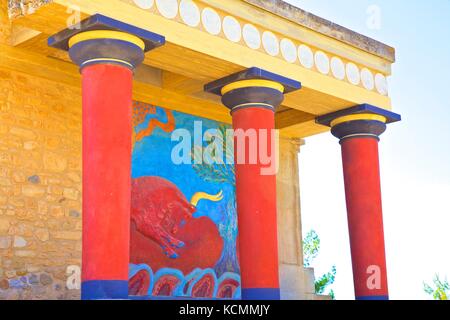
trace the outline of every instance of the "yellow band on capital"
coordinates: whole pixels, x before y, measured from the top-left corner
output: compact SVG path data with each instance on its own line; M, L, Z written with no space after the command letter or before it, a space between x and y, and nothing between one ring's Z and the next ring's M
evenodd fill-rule
M259 79L255 79L253 80L244 80L235 82L227 85L222 88L221 93L223 95L233 90L250 87L261 87L274 89L282 93L284 93L284 86L280 83L268 80Z
M128 42L133 44L139 47L144 51L145 49L145 45L144 41L137 37L133 35L126 33L118 31L104 30L97 30L91 31L82 32L70 38L69 43L69 49L76 44L84 41L100 39L109 39L120 40Z
M374 114L352 114L354 115L349 115L341 117L336 119L331 122L331 127L333 127L342 123L347 122L360 120L375 121L386 123L387 119L383 116Z

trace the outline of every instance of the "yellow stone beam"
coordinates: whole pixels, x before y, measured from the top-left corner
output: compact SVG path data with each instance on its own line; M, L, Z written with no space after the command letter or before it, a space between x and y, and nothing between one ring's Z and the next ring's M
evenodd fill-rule
M0 44L0 69L5 69L25 73L34 76L39 77L81 89L81 79L78 67L71 63L43 56L24 49L16 48ZM163 89L147 79L146 82L138 81L134 81L133 99L156 105L160 105L174 110L208 118L228 123L231 123L231 117L229 114L229 110L220 104L201 99L184 95L171 91ZM137 80L143 76L137 75ZM136 71L139 75L140 70Z
M228 12L242 19L264 27L265 29L270 30L297 40L333 54L346 58L351 61L364 65L388 75L391 75L391 63L384 59L358 49L352 46L331 38L276 15L266 11L256 10L252 5L243 3L243 0L200 0L200 2L210 5L225 12Z
M281 110L276 113L276 115L275 124L277 129L284 129L289 128L298 124L301 123L307 122L316 118L315 117L314 115L297 110L293 109L289 109L287 110Z
M135 100L166 107L177 111L191 114L231 124L230 112L221 103L219 98L212 96L216 101L207 101L208 94L202 92L196 97L190 97L175 91L174 86L171 91L163 87L164 77L158 69L142 66L136 70L133 96ZM78 67L70 62L43 56L25 49L11 47L7 45L0 44L0 69L5 69L20 72L60 83L80 89L81 80ZM304 137L324 131L325 127L317 126L315 130L308 129L304 126L298 126L298 123L308 122L315 116L296 110L282 110L276 114L276 127L281 130L281 135L288 137Z
M255 66L301 81L305 88L324 94L322 105L328 105L327 108L319 109L311 105L298 103L305 91L291 94L298 99L291 99L289 107L315 114L322 114L330 109L339 110L340 106L333 106L326 96L336 97L347 102L346 107L362 103L369 103L387 109L391 107L389 98L361 87L323 75L316 71L307 69L297 64L290 64L279 58L273 57L263 52L251 49L240 44L233 43L219 36L214 36L202 30L190 27L175 20L168 19L154 12L144 10L132 4L117 0L100 0L96 1L82 0L56 0L52 3L45 6L32 15L18 19L18 24L23 18L29 27L47 33L56 32L66 27L66 21L71 19L66 7L70 5L79 7L83 16L91 15L98 12L111 17L166 36L167 46L151 52L147 56L146 63L172 72L206 82L248 67ZM377 63L381 58L365 53L361 50L353 49L347 44L338 42L322 35L315 35L317 44L322 41L324 47L337 47L349 53L354 52L353 56L359 56L360 60L380 66L383 63ZM299 27L295 27L292 22L280 20L266 13L261 16L268 17L266 22L260 21L261 24L279 28L284 27L284 32L300 32L300 36L305 36L308 31L311 39L314 32L310 30L303 30ZM249 12L258 12L257 8L241 2L229 1L239 5L232 13L237 14L247 8Z
M41 32L31 29L24 27L18 26L16 26L12 28L10 43L13 46L17 46L24 43L36 38L40 35L41 35Z
M165 36L167 41L166 45L148 53L144 62L148 67L162 69L161 84L157 86L159 94L163 91L174 95L168 100L176 100L181 104L189 99L195 99L197 106L188 108L179 106L184 112L195 113L191 109L198 109L198 115L213 118L211 109L200 111L200 105L217 106L219 116L229 122L229 116L222 115L223 110L217 98L200 92L203 84L252 66L256 66L302 82L303 90L287 95L283 108L294 109L299 112L277 114L278 127L293 137L304 137L328 130L311 122L311 117L347 108L356 104L367 103L391 110L390 98L372 90L367 90L361 85L353 85L346 81L337 80L332 75L323 75L315 69L308 69L297 63L292 64L279 57L272 57L262 49L254 50L241 43L234 43L226 39L222 33L215 36L208 33L200 27L192 28L183 23L179 15L172 19L165 18L156 10L156 5L150 10L142 10L131 0L55 0L42 7L33 14L14 20L14 26L22 26L42 33L36 37L39 41L29 39L18 46L39 52L67 60L67 54L46 49L42 39L67 27L68 21L73 23L74 13L68 7L80 9L80 19L99 12L110 17ZM280 37L284 36L300 43L306 42L316 50L324 50L330 57L336 53L342 60L355 62L360 68L364 66L389 76L391 63L387 60L316 32L239 0L220 1L216 0L195 1L200 8L213 7L223 17L228 14L238 19L242 26L248 20L262 31L266 28ZM163 96L152 100L165 100Z

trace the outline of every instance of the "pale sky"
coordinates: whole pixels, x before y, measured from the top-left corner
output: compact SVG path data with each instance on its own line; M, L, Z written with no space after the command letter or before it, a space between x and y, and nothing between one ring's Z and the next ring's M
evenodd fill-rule
M397 61L393 67L393 76L389 78L389 85L394 111L403 115L403 122L391 125L381 138L380 147L380 157L387 258L390 295L392 299L430 299L423 291L423 281L431 282L435 272L450 279L450 252L449 248L450 216L450 131L448 127L450 116L450 1L442 0L421 1L395 0L370 1L366 0L287 0L291 3L320 16L395 47L397 51ZM315 264L317 276L327 271L335 264L338 272L334 288L337 299L354 299L340 147L338 141L328 133L307 139L299 157L300 162L303 232L314 228L322 239L321 253ZM372 28L367 22L374 6L380 10L380 28Z

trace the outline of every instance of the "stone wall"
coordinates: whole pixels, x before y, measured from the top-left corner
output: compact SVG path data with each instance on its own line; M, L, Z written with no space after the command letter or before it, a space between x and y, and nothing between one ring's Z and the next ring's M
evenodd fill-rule
M22 74L0 69L0 299L79 299L79 290L72 289L78 285L76 280L81 260L81 96L78 89L70 88L57 83Z
M303 140L281 138L279 142L280 154L280 162L279 171L277 177L277 212L278 234L279 261L280 265L280 286L282 299L291 300L306 299L306 292L305 277L303 263L303 257L301 223L299 189L300 191L299 179L298 155L300 151L300 147L303 143Z
M7 9L8 4L4 1L0 1L0 43L8 43L11 33L11 23L8 17L8 7Z
M46 4L52 2L52 0L7 0L9 16L12 18L14 18L25 15L30 14L31 14L41 6Z

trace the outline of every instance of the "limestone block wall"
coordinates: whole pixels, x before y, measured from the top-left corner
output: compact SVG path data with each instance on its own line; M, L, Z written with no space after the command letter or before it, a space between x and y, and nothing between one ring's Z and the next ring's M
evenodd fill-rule
M0 1L0 43L8 43L11 33L11 23L8 17L8 7L7 9L8 3L5 1Z
M302 241L299 188L299 178L298 155L300 151L300 147L303 143L303 140L281 138L279 142L280 157L279 160L279 171L277 177L277 212L278 234L279 261L280 265L280 286L282 299L302 300L306 298L305 275L304 276Z
M41 6L51 2L51 0L5 0L7 1L3 1L8 4L8 9L10 18L11 17L16 17L24 15L31 14Z
M23 74L0 69L0 299L79 299L76 279L81 261L81 97L79 90Z
M315 295L315 284L314 269L310 268L304 268L302 240L300 197L299 166L298 157L301 147L305 142L300 139L291 139L281 138L279 142L280 157L279 160L279 171L277 177L277 210L279 261L279 266L281 298L285 300L331 300L330 296Z

